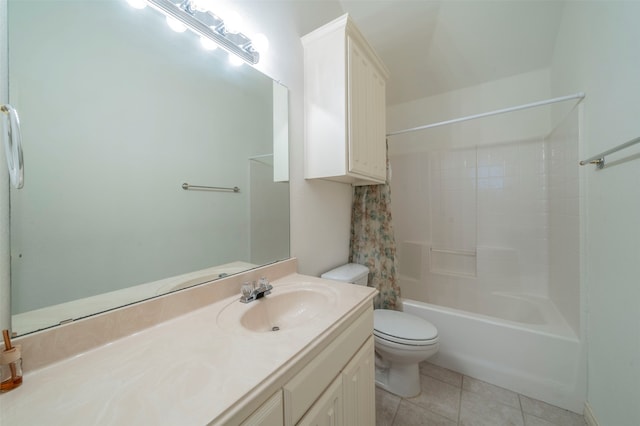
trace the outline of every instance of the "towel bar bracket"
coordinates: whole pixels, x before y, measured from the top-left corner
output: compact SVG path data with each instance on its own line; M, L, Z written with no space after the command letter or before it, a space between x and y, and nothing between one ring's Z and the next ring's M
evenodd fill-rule
M596 165L597 170L603 169L605 166L605 157L616 152L629 147L638 143L640 143L640 137L631 140L587 159L579 162L580 165L592 164Z

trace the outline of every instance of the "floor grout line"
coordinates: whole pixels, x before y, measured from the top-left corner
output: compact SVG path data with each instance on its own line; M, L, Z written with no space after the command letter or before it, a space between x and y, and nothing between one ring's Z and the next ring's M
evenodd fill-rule
M461 421L461 417L462 399L462 393L463 389L464 388L460 387L459 399L458 408L458 414L457 425L460 426ZM462 380L461 384L463 385L464 382Z
M517 396L518 400L518 407L508 404L497 399L494 400L495 403L516 409L519 409L523 425L526 425L526 421L525 412L523 406L523 397L526 397L519 393L493 384L489 382L483 381L457 372L453 370L448 370L460 375L461 379L458 386L435 376L421 373L420 378L421 383L425 380L434 380L456 388L459 391L457 405L458 405L457 416L457 421L427 408L403 397L399 397L399 401L394 411L391 423L391 426L403 426L395 424L400 414L401 406L404 400L411 405L427 410L449 420L459 426L461 425L462 403L464 389L465 377L468 380L476 380L505 390L511 392ZM475 392L472 390L468 390L468 392L482 394L482 392ZM535 416L535 417L548 422L548 420Z
M403 397L402 399L401 397L398 403L394 412L394 414L391 421L391 426L394 426L395 424L395 420L400 409L400 406L402 402Z
M526 426L526 423L524 410L522 404L522 399L520 394L518 392L518 400L522 417L523 423L524 426Z

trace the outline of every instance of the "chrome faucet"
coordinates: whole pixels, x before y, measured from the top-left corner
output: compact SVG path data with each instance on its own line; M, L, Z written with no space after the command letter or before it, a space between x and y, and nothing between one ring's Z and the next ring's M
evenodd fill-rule
M241 293L240 302L244 303L248 303L255 300L259 299L266 295L270 294L273 287L268 281L267 277L261 277L259 281L257 287L255 282L244 282L241 288Z

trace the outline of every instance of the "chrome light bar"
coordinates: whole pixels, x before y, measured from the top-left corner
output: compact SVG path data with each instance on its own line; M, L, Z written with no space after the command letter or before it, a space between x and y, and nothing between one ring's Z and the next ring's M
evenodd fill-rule
M224 21L219 17L211 12L197 10L191 6L191 0L186 0L178 4L168 0L146 0L152 7L167 16L175 19L187 26L187 28L199 35L208 38L229 52L233 53L247 62L251 64L257 64L260 56L258 52L253 48L251 39L239 32L235 33L229 32L225 27Z

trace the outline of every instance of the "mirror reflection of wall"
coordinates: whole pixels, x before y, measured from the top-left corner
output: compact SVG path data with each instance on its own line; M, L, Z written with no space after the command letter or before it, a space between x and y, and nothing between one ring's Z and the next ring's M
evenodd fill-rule
M249 66L232 67L225 56L201 50L198 38L172 32L160 14L150 9L133 10L123 1L14 1L9 1L9 100L20 111L25 159L25 187L11 193L12 314L18 314L232 262L267 263L289 256L288 213L288 183L273 183L273 174L260 174L261 183L250 172L251 158L273 154L273 81ZM273 244L274 251L252 242L253 235L261 235L260 227L276 228L286 230ZM268 199L276 208L252 209L253 190L275 185L279 188ZM183 184L241 188L240 192L184 191ZM264 247L259 256L250 252L257 246Z
M280 182L274 182L272 178L274 174L274 156L270 154L251 158L249 162L250 184L250 224L251 233L250 262L256 264L263 264L272 261L273 257L286 258L289 253L289 218L288 185L284 185Z

